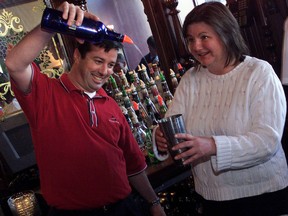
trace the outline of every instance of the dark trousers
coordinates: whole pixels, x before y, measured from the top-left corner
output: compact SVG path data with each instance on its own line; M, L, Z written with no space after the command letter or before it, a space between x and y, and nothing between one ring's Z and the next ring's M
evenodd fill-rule
M288 187L284 189L274 192L256 196L244 198L228 201L211 201L205 200L200 196L200 202L203 206L203 216L213 216L217 215L226 216L273 216L288 215Z
M147 214L143 208L143 206L137 200L133 195L129 195L126 199L119 201L116 203L100 208L85 210L67 210L59 209L52 207L50 209L48 216L146 216Z

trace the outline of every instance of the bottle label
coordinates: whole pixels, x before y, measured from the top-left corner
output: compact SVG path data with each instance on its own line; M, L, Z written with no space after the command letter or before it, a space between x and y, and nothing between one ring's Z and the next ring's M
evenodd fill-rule
M75 20L74 23L70 26L69 27L70 30L76 31L77 26L76 26L75 22L76 22Z

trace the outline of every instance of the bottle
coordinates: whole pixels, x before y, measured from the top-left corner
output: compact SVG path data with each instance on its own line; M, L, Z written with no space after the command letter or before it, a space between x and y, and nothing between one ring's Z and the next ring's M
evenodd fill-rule
M185 73L186 71L181 64L182 63L177 63L177 66L180 77L182 77Z
M140 90L141 98L146 99L144 98L149 97L149 93L144 82L141 80L140 81Z
M117 83L116 82L116 81L112 75L110 75L109 80L110 84L111 82L112 92L112 97L118 102L116 98L116 96L120 96L122 94L118 87Z
M103 88L108 95L108 96L113 97L112 86L112 84L110 80L110 76L109 78L105 83L103 86Z
M178 61L177 60L173 60L173 70L177 79L178 82L180 82L181 78L181 76L178 70Z
M134 88L131 93L132 97L132 100L134 111L135 109L134 103L136 103L142 118L146 123L147 121L147 120L149 117L147 111L145 107L141 101L137 92L135 89L136 88Z
M145 145L146 133L141 126L140 122L138 120L137 115L135 115L131 118L133 125L133 131L132 131L135 138L140 148L144 155Z
M148 127L145 132L146 132L145 142L145 146L147 150L147 153L148 157L147 157L149 164L155 164L159 163L159 160L155 157L153 149L152 138L151 130Z
M171 68L170 71L170 76L173 89L173 95L175 93L176 89L178 86L178 81L176 77L175 73Z
M138 120L140 124L140 126L144 131L148 128L147 127L145 124L141 114L139 108L138 104L134 101L132 102L133 104L133 108L137 116Z
M126 119L128 124L129 124L129 126L131 130L132 132L134 128L134 127L131 119L128 113L128 110L127 109L123 107L122 112Z
M144 64L141 64L141 68L139 65L138 68L138 74L140 75L138 75L141 80L147 85L148 85L150 80L145 66Z
M130 84L129 84L125 74L121 68L121 70L119 74L121 81L122 86L124 86L126 90L130 88Z
M159 92L160 94L164 91L162 91L161 80L160 76L161 72L158 66L156 65L158 64L153 64L152 67L153 67L154 75L154 80L157 86Z
M151 76L150 83L150 93L151 93L150 97L158 110L159 110L158 98L159 92L156 84L153 78Z
M165 118L164 117L168 109L164 102L162 97L160 96L162 95L158 95L157 97L160 108L160 114L161 118Z
M158 124L158 120L161 119L160 113L159 113L151 99L148 96L145 100L146 109L149 117L150 117L150 121L151 122L147 123L147 127L151 129L152 129Z
M143 100L143 98L141 92L141 83L137 73L134 71L133 70L133 74L132 77L133 75L132 81L133 79L133 83L131 85L131 89L132 87L135 88L139 96L141 101Z
M132 121L132 119L135 115L136 116L135 110L133 109L130 99L127 94L124 88L122 90L122 94L124 106L127 110L128 112L128 114Z
M67 25L67 20L62 19L62 12L54 9L49 8L45 8L42 18L41 23L41 28L48 31L55 32L76 37L94 43L100 42L104 40L111 40L121 42L125 42L133 44L132 39L126 35L114 32L108 29L102 22L93 20L86 18L84 18L81 26L76 26L74 23L71 27Z
M165 77L162 73L160 74L162 87L163 93L163 97L167 107L169 108L170 104L172 103L173 97L172 93L170 92L169 87L166 81Z
M134 77L133 73L134 75L134 70L130 70L132 71L128 71L128 75L130 79L130 86L134 81Z

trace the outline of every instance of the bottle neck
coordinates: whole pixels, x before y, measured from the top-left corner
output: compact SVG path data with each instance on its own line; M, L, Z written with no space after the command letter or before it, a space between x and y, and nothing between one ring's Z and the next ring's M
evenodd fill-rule
M124 35L119 33L114 32L109 30L108 29L106 33L107 33L104 38L110 40L121 42L123 42L124 38Z
M111 31L101 22L86 18L84 18L82 25L78 26L74 25L70 26L67 25L67 20L62 19L62 12L54 9L49 8L45 8L42 18L41 23L41 28L51 32L55 32L72 36L77 37L83 39L92 43L97 43L103 40L110 40L114 41L123 42L125 38L125 35ZM127 35L126 38L130 38Z

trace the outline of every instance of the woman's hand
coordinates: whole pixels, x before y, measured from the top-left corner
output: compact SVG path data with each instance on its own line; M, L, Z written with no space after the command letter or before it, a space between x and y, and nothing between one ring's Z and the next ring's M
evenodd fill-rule
M168 150L168 146L167 141L164 136L164 135L161 130L160 127L157 127L156 129L155 136L156 144L159 151L163 152L167 152Z
M177 150L179 149L186 148L188 149L184 152L175 156L175 159L178 160L183 158L185 160L182 165L193 164L197 163L200 159L204 159L216 154L216 145L214 139L211 137L199 137L188 134L180 133L182 134L177 134L176 133L175 138L187 140L185 141L180 143L173 147L172 150Z

